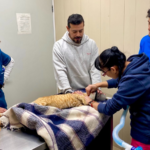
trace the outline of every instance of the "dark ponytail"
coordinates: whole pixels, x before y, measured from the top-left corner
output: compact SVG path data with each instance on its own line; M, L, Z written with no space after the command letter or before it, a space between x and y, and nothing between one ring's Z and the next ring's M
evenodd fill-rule
M96 59L95 62L95 66L98 70L103 71L101 70L105 67L109 69L113 66L115 65L118 66L119 70L119 77L120 79L124 66L125 68L126 56L115 46L112 47L112 48L104 50Z

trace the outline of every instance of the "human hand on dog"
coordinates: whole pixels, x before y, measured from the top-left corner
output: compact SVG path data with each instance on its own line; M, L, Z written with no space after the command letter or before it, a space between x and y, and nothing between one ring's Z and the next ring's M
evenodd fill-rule
M78 94L82 95L85 94L81 91L74 91L73 94Z

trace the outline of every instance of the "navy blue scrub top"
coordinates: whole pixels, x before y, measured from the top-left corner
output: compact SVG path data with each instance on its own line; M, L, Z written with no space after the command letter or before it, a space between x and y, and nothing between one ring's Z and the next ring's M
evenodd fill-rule
M11 59L11 57L3 52L2 52L0 48L0 85L3 85L4 81L4 71L3 66L7 66L9 63ZM7 103L6 102L4 93L2 89L0 89L0 107L2 107L6 109L7 109Z

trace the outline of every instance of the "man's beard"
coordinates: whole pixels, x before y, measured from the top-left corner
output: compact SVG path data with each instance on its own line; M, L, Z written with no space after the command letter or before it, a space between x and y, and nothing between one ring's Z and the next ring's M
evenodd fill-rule
M82 37L74 37L76 38L72 39L75 43L80 44L82 40Z

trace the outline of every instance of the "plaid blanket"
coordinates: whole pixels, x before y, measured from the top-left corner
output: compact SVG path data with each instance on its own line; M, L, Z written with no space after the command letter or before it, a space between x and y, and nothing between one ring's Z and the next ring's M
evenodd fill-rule
M9 127L11 129L19 129L23 127L27 127L27 128L32 130L36 130L37 134L43 138L47 144L48 148L52 150L84 150L89 144L99 133L109 118L110 117L103 114L101 114L93 108L89 106L84 106L71 108L62 110L55 107L47 106L41 106L33 103L27 104L29 103L21 103L12 107L6 111L0 119L0 120L3 124L5 127Z

